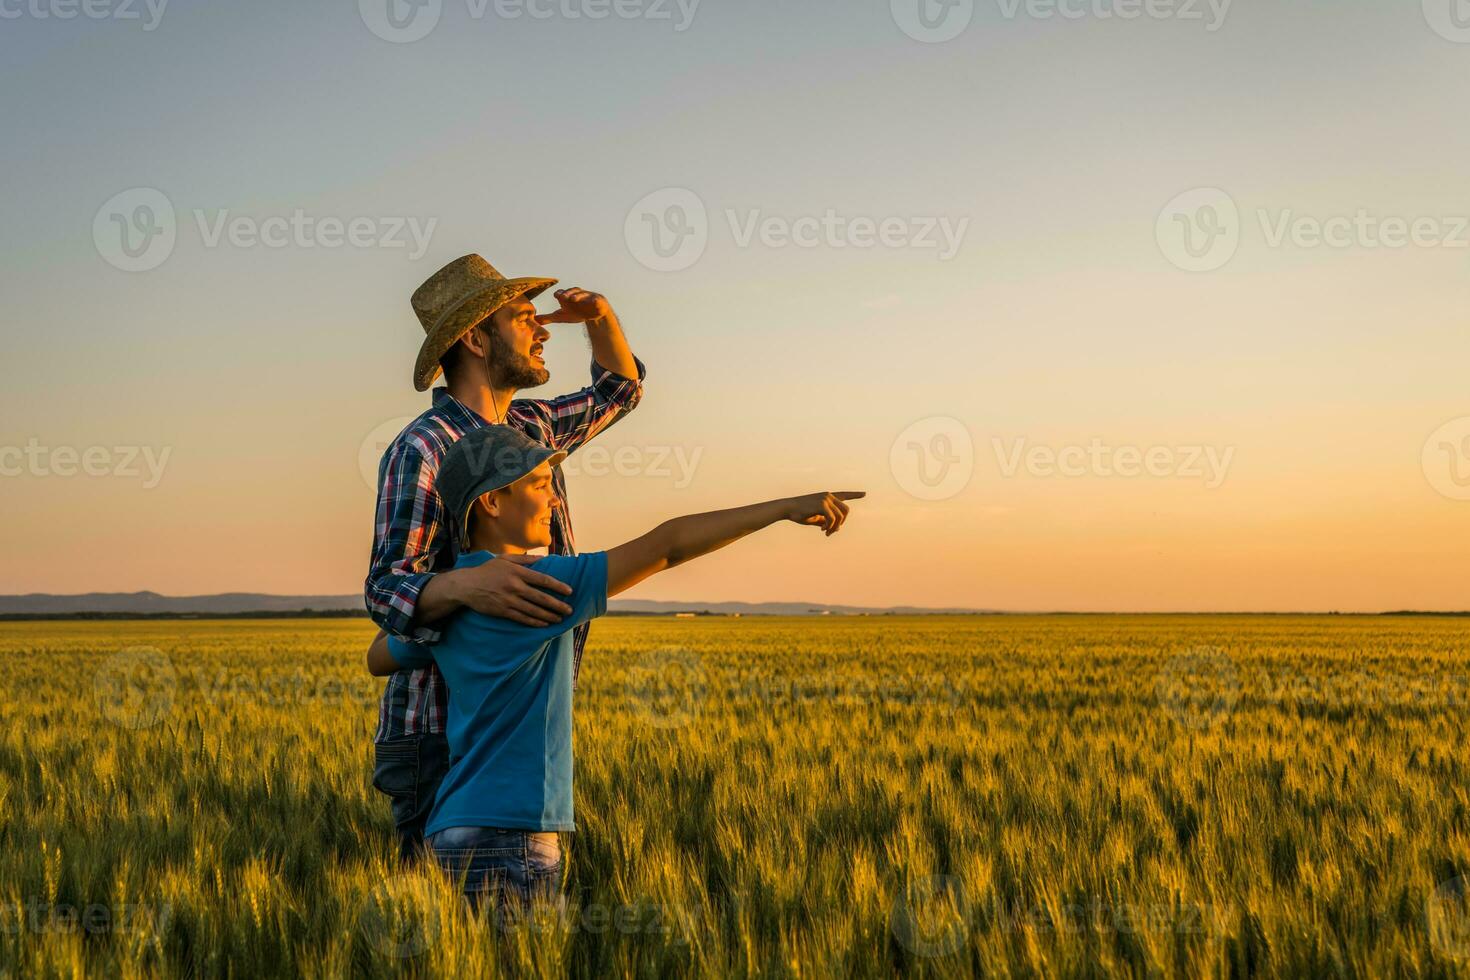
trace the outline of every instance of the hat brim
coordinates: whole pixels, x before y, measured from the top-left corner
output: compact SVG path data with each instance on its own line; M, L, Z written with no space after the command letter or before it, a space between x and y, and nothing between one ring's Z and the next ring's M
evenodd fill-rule
M512 485L531 473L544 462L549 462L552 467L559 466L569 454L565 451L542 447L526 452L524 469L507 479L504 475L491 475L472 487L466 497L464 513L459 515L458 529L463 541L468 541L469 531L469 515L475 503L486 494Z
M533 299L556 283L557 279L525 277L500 281L467 296L443 315L426 336L417 357L414 372L415 390L426 392L441 372L441 359L469 330L515 298Z

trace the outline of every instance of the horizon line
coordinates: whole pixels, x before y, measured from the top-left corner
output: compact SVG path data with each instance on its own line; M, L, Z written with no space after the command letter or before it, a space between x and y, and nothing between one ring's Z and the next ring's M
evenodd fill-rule
M1006 609L957 606L920 606L909 603L875 606L841 602L820 602L801 600L684 600L617 598L609 600L609 613L613 603L644 603L676 608L668 612L710 612L712 607L727 606L801 606L818 613L839 609L893 615L1041 616L1413 616L1459 617L1470 616L1470 609L1421 609L1411 608L1371 610L1313 609L1282 610L1132 609ZM347 606L330 610L303 606L298 609L246 609L223 612L204 610L175 612L79 609L70 611L22 610L0 612L0 619L90 618L94 619L202 616L211 618L288 616L296 619L313 614L332 617L355 616L369 617L366 609ZM174 601L203 601L241 596L286 602L296 600L325 599L351 601L359 597L354 593L287 594L239 591L181 595L169 595L145 589L126 592L37 593L0 593L0 601L38 599L79 600L91 597L119 598L145 596Z

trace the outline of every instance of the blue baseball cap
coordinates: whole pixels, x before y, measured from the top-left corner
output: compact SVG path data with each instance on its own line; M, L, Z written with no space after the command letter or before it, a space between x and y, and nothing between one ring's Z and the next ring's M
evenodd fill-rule
M469 516L474 503L486 493L509 486L533 472L543 463L558 466L568 455L565 451L553 450L533 440L520 430L504 425L489 425L469 431L451 446L441 462L437 478L437 491L447 507L461 541L469 540Z

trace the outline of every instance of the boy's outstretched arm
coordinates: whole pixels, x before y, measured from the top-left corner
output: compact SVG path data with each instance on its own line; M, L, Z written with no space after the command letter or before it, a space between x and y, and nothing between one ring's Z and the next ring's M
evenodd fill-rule
M784 520L822 528L828 536L839 530L849 514L848 501L865 497L865 492L845 491L818 493L672 519L633 541L609 550L607 556L609 597L623 592L654 574L722 548L755 531Z
M607 551L607 596L617 595L652 575L724 547L753 532L783 520L821 528L829 536L841 528L849 514L848 501L865 497L865 492L846 491L817 493L799 497L784 498L748 506L671 519L639 538ZM408 666L395 659L390 650L388 633L380 631L368 650L367 667L374 676L386 676Z

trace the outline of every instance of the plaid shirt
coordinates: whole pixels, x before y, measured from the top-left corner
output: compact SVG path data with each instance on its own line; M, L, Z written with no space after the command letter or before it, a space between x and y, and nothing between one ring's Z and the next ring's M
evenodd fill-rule
M430 576L453 567L456 555L450 524L434 483L444 452L467 431L491 424L440 387L433 392L433 406L408 426L388 447L380 464L374 542L364 595L369 613L384 630L414 641L432 643L440 637L437 631L412 621L419 597ZM592 385L554 400L514 400L504 420L546 446L571 453L635 408L641 399L645 367L637 358L638 380L626 378L591 363ZM391 674L384 692L375 742L406 735L445 732L447 689L438 668L431 666ZM558 504L552 515L550 554L576 555L563 473L553 469L553 488ZM574 633L574 679L579 666L590 624L581 624Z

